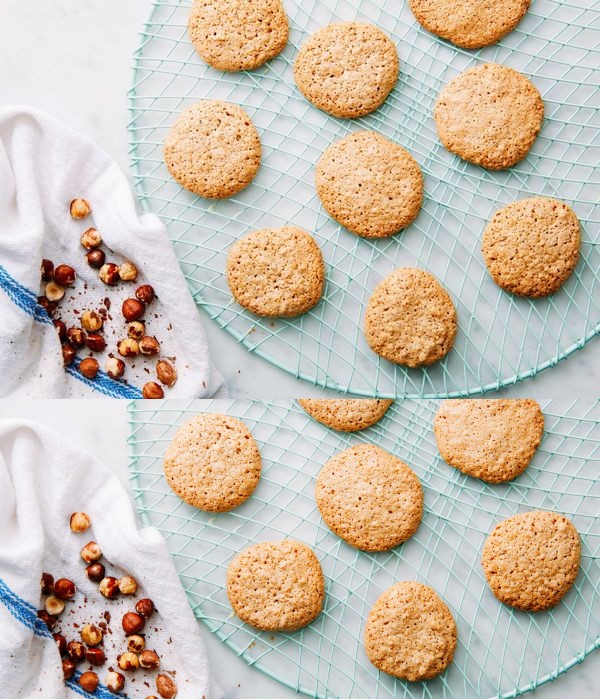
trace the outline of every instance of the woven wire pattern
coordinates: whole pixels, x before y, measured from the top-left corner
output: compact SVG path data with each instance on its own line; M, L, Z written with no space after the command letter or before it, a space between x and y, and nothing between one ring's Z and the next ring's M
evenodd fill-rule
M500 698L517 696L557 677L600 645L600 482L597 477L600 463L600 402L556 400L541 402L546 422L543 441L526 472L510 484L492 485L475 480L446 465L439 457L431 426L438 403L426 400L396 402L378 424L354 435L334 432L313 420L293 401L165 401L159 404L141 401L130 404L130 468L136 503L145 523L157 527L166 540L194 613L211 631L251 665L297 691L319 699ZM325 461L343 448L364 442L378 444L410 464L424 485L424 517L416 533L407 543L388 552L372 554L356 551L331 532L321 520L314 498L314 479ZM500 604L486 585L480 563L483 540L499 520L533 508L553 509L571 517L582 538L581 570L575 584L559 605L550 611L533 614L518 612ZM292 634L264 633L242 623L232 612L224 589L227 564L236 553L255 542L285 538L297 538L312 546L322 565L326 581L326 598L322 615L306 629ZM249 427L259 447L264 465L261 480L252 497L233 511L216 515L199 511L180 500L168 487L162 469L163 454L179 426L198 412L225 412L242 420ZM407 683L378 672L367 660L362 643L363 626L373 601L391 584L404 579L415 579L433 586L448 604L457 622L459 639L454 662L442 676L425 683Z

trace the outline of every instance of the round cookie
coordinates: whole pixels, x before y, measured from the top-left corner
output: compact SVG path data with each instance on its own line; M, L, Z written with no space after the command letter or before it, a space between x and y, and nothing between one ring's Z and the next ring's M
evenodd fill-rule
M392 272L377 285L369 300L365 317L365 331L367 342L373 351L390 361L413 368L430 365L444 357L452 348L457 328L456 311L449 295L432 275L422 270L413 268L401 268Z
M281 0L194 0L188 22L188 30L193 45L200 56L210 65L220 70L229 71L249 70L257 67L279 54L286 45L288 37L288 21Z
M315 240L306 231L294 226L288 226L277 229L262 229L248 234L235 243L229 251L227 262L228 282L233 295L240 305L258 315L269 317L295 317L311 309L321 299L324 283L324 267L321 252Z
M311 623L321 612L324 596L324 580L320 564L312 550L301 542L288 539L282 541L259 543L239 553L229 564L227 572L227 594L234 611L241 620L259 629L267 631L294 631Z
M316 190L325 208L332 218L357 235L368 238L381 238L390 236L409 225L416 217L421 207L423 195L423 176L418 164L406 150L392 141L374 132L357 132L347 136L328 147L319 160L316 169Z
M462 0L458 2L451 0L409 0L409 4L416 18L425 29L451 42L460 47L469 49L487 46L495 43L515 28L529 8L530 0Z
M435 121L440 140L447 149L468 161L493 170L498 170L512 167L526 156L541 128L544 112L543 101L537 88L523 75L509 67L491 63L487 63L463 72L442 89L438 97L435 108Z
M191 419L180 428L166 451L164 459L164 471L168 484L177 495L189 504L205 511L216 512L228 511L238 506L251 495L259 481L261 470L261 460L258 448L251 434L244 424L235 418L227 415L204 413Z
M381 419L393 402L392 400L374 399L299 399L298 401L302 408L314 419L328 427L339 431L352 432L364 429L375 424Z
M416 582L406 581L394 584L377 599L370 612L365 629L364 640L367 656L373 665L384 672L404 680L417 681L430 679L442 673L452 661L457 641L457 631L454 619L448 607L431 587Z
M164 146L164 160L173 178L185 188L203 197L220 199L231 196L244 188L252 181L259 167L261 155L261 145L257 131L245 111L237 105L215 100L203 100L189 107L181 113L167 136Z
M573 272L579 258L580 242L580 223L572 209L563 202L553 199L535 197L514 202L497 211L483 234L482 251L488 271L496 283L505 290L512 293L533 298L546 296L558 290Z
M494 595L504 604L526 611L541 611L555 606L572 586L577 576L580 564L581 548L579 535L573 524L561 514L545 511L532 511L516 515L499 523L488 537L484 545L482 563L487 581Z
M299 89L306 99L320 109L338 117L352 118L365 115L377 109L385 100L397 81L399 70L399 62L396 46L386 34L372 24L353 22L341 22L327 25L312 35L299 50L294 67L295 80Z
M414 534L421 520L423 505L423 491L418 477L405 463L388 452L374 445L362 444L344 450L328 460L318 475L315 493L318 508L327 526L336 534L352 546L365 551L381 551L388 550L404 542Z
M543 414L538 403L531 399L458 399L444 401L437 412L434 423L434 432L438 448L443 459L450 465L469 475L491 483L499 483L513 480L526 469L542 439L544 424Z

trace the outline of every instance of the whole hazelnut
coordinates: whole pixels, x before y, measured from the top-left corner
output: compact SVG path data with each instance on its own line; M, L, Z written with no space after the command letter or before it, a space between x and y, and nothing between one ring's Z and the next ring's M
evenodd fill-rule
M63 362L65 366L70 366L73 362L77 354L76 349L72 346L68 344L64 344L62 347Z
M87 331L92 332L97 332L102 328L103 324L103 320L99 313L93 310L86 310L81 317L81 324L83 328Z
M60 655L63 656L66 654L66 646L67 646L65 637L59 633L55 633L53 636L58 649Z
M119 268L116 264L112 263L106 263L102 265L99 271L99 277L101 281L108 285L116 285L119 281Z
M88 692L92 693L96 691L99 683L98 675L92 671L88 671L81 674L78 681L81 688Z
M65 323L61 320L53 320L53 324L55 328L60 342L63 343L67 340L67 328Z
M117 597L119 593L118 585L118 581L115 577L107 576L101 580L99 586L99 590L101 594L105 597L109 599L113 599Z
M127 646L129 651L140 654L145 648L145 641L143 637L139 635L133 635L127 638Z
M131 576L125 576L119 580L119 589L122 595L129 595L134 594L137 590L138 585L136 580Z
M65 288L54 281L51 281L46 284L45 291L45 296L50 302L55 303L59 301L64 297L65 293Z
M64 611L65 607L65 602L62 600L52 595L46 598L45 607L46 611L51 615L55 616L59 616Z
M118 657L118 664L120 668L125 671L133 671L137 670L139 666L139 662L138 657L135 653L129 651L122 654Z
M103 634L101 630L96 626L92 624L86 624L81 631L81 638L83 642L89 646L96 646L101 643L103 638Z
M136 266L130 261L126 261L120 265L119 270L119 275L122 281L135 281L138 275L138 270Z
M151 599L145 598L138 601L135 606L136 611L140 614L145 618L148 619L152 616L155 610L155 606Z
M136 298L140 301L145 304L149 304L153 301L155 297L155 293L153 287L147 284L141 286L136 289L135 294Z
M46 626L51 631L56 625L58 620L55 616L51 615L44 609L37 612L37 616Z
M102 238L100 234L96 229L92 227L85 231L81 236L80 241L82 246L88 250L91 250L99 247L102 243Z
M61 600L69 600L75 595L76 591L76 587L74 583L70 580L65 578L60 578L55 582L54 587L54 596Z
M98 249L94 249L89 251L86 255L86 260L89 266L96 269L100 269L105 263L105 254L103 250Z
M86 661L95 666L100 666L104 664L106 660L105 654L103 650L99 648L87 648L85 655Z
M67 337L70 344L75 348L80 348L84 346L86 341L87 336L84 330L78 327L72 326L67 331Z
M139 662L140 666L144 669L153 670L157 669L160 665L160 659L156 652L152 650L144 650L139 657Z
M145 624L145 619L139 614L135 612L126 612L122 619L122 626L125 636L136 635L143 631Z
M83 533L90 527L91 523L90 517L84 512L74 512L70 518L70 529L75 533Z
M142 395L144 399L160 399L164 398L164 391L157 383L153 382L147 382L142 388Z
M133 321L127 325L127 331L128 337L139 341L143 337L145 336L145 326L143 322L139 321Z
M101 563L97 562L91 564L86 567L86 574L89 579L94 582L100 582L105 576L105 566Z
M156 687L159 694L162 699L173 699L177 694L177 687L173 680L166 675L162 674L156 678Z
M109 691L113 693L117 693L123 690L125 682L125 677L121 673L111 670L106 674L105 680L105 684Z
M51 302L44 296L39 296L41 297L37 297L37 301L38 305L42 307L50 317L56 312L57 306L55 303Z
M134 298L128 298L123 301L122 310L123 317L128 321L135 321L142 317L145 311L145 304Z
M70 266L65 264L61 264L55 268L54 273L54 280L58 285L63 286L71 286L75 282L76 276L75 270Z
M40 582L41 595L52 595L54 591L54 579L52 575L44 572L41 577Z
M85 218L90 214L91 210L90 205L88 201L82 198L77 198L72 200L70 204L70 213L73 219L81 220Z
M160 350L160 345L156 338L149 336L144 336L139 342L139 347L141 355L153 356L157 354Z
M80 554L82 559L87 563L91 563L96 561L100 559L102 555L102 551L96 542L90 541L82 548Z
M86 340L86 345L91 351L96 352L102 352L106 347L106 341L103 335L99 333L89 333Z
M117 348L119 353L124 357L136 357L139 353L139 346L137 341L131 338L126 338L118 342Z
M79 370L82 375L89 379L95 379L98 373L99 369L99 365L96 359L91 357L89 357L82 360L79 365Z
M47 259L43 259L41 265L41 270L40 268L41 276L41 280L47 282L53 280L54 272L54 267L53 262Z
M125 367L124 363L121 359L114 357L110 357L106 360L105 371L111 378L116 379L120 378L124 375Z
M160 382L168 387L172 387L176 383L178 376L175 368L168 360L158 360L156 367L156 374Z
M78 641L72 640L67 645L67 653L70 658L76 663L82 662L85 658L85 652L86 650L84 644Z
M63 659L62 663L63 675L65 680L71 679L75 673L76 669L76 665L74 661L69 658Z

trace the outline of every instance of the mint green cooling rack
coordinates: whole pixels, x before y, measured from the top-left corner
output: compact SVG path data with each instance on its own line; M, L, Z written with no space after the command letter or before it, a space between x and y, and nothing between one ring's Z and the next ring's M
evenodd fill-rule
M518 696L560 676L600 645L600 401L542 401L545 420L544 439L527 471L510 484L490 485L470 478L440 461L432 431L432 422L438 403L425 400L396 402L377 425L354 435L337 433L312 420L295 402L219 401L139 401L130 405L130 468L136 503L145 524L155 526L164 535L194 613L217 637L251 665L302 694L321 699L502 699ZM326 528L314 502L314 480L324 462L339 450L363 442L376 443L409 463L424 485L425 503L423 520L414 537L391 552L371 554L354 550ZM551 611L529 615L501 605L487 588L479 561L485 536L499 520L533 508L553 509L570 516L582 537L582 568L572 591ZM254 542L293 537L312 546L321 562L326 580L326 599L322 615L307 628L293 635L258 632L232 615L224 587L227 564L236 553ZM162 470L162 456L180 424L201 411L229 413L243 420L256 439L263 461L263 473L256 491L243 505L229 513L207 514L184 503L168 488ZM449 605L457 622L459 641L453 665L439 678L425 683L407 683L378 672L367 660L362 643L364 621L373 602L393 581L415 579L433 586Z
M527 378L567 357L600 331L600 6L594 1L534 0L526 17L499 45L472 52L457 49L421 29L403 0L283 0L291 25L290 41L283 54L255 71L231 74L211 69L195 53L185 31L190 1L155 0L134 58L133 85L129 94L131 155L135 184L145 210L157 213L166 224L177 256L198 305L248 349L295 376L320 386L366 395L443 397L488 391ZM439 144L431 114L438 91L457 73L483 61L503 62L529 75L544 96L547 120L528 158L508 172L489 172L453 157ZM414 225L389 240L369 241L356 238L328 217L314 192L314 166L323 150L333 141L357 129L374 129L404 145L416 157L425 175L425 203ZM479 249L483 228L496 209L516 199L533 195L555 196L570 203L583 223L582 257L575 274L554 297L532 301L505 294L489 279ZM297 48L312 31L329 22L354 19L375 22L397 42L402 67L399 82L382 108L370 116L351 121L331 118L308 103L295 88L292 67ZM258 176L248 188L229 200L209 203L174 184L162 160L162 142L180 110L200 98L216 98L240 103L248 110L261 135L264 157ZM303 317L289 321L262 319L244 310L232 300L224 274L229 245L252 228L284 225L288 221L314 232L327 264L327 285L323 301ZM427 369L405 369L376 356L368 347L361 326L368 297L379 280L397 266L423 266L441 279L456 303L460 325L455 347L445 360Z

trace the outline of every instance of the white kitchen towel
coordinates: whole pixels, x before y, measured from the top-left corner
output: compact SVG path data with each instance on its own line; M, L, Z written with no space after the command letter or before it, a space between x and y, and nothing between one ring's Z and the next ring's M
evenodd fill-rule
M128 182L114 161L90 141L41 111L22 107L4 107L0 109L0 318L0 396L21 395L36 397L90 397L102 395L125 398L140 397L143 384L154 378L156 358L127 360L126 382L113 380L103 372L91 382L77 370L78 361L64 370L59 340L50 319L36 301L41 292L40 263L43 258L75 267L78 277L75 286L69 289L54 318L62 317L68 325L77 324L78 315L87 308L103 307L105 297L111 301L110 319L104 329L108 345L104 354L98 357L102 371L108 352L116 353L116 342L125 336L125 322L121 314L121 303L141 283L153 285L158 297L146 311L147 331L162 343L161 356L174 359L179 379L173 388L164 390L167 398L204 397L215 394L223 380L211 367L206 335L200 317L160 220L152 214L138 216ZM136 282L107 288L98 278L98 272L87 265L79 236L92 225L101 232L108 261L132 260L142 274ZM69 203L79 196L91 202L92 214L80 222L70 216ZM81 351L80 358L90 353Z
M105 699L112 696L103 683L109 666L116 667L116 654L126 651L126 640L121 625L122 613L133 610L136 600L147 597L153 600L157 609L144 630L147 645L161 656L160 670L122 673L127 676L124 690L131 699L158 693L155 687L158 672L173 671L179 699L217 699L221 690L211 685L207 656L198 624L193 615L165 544L159 533L153 528L138 529L129 497L118 480L104 465L57 434L35 423L21 420L1 420L0 427L0 671L3 697L63 699L74 694ZM76 595L67 605L54 631L62 633L67 640L78 640L78 629L85 623L103 623L106 610L110 613L109 633L105 634L104 646L107 660L103 668L93 667L86 663L79 664L77 673L91 669L98 672L101 684L93 696L82 690L75 679L64 682L60 657L55 642L45 624L37 618L37 610L43 608L39 583L43 571L72 580L77 586ZM102 549L107 574L118 578L127 574L136 578L140 586L136 595L108 601L98 593L98 584L88 580L79 550L90 540L96 541ZM93 526L86 532L77 534L70 531L69 521L72 511L84 511L90 516Z

